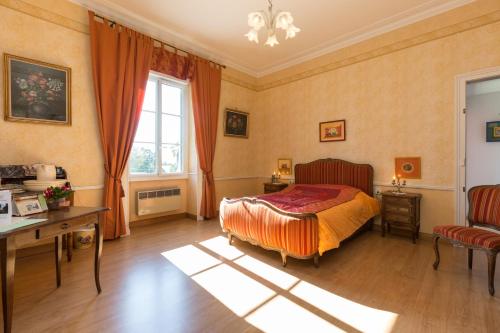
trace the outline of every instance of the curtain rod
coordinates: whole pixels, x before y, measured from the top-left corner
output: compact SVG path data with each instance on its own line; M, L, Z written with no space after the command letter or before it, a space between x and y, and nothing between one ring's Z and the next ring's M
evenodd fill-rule
M177 51L180 51L189 55L199 57L199 56L170 44L158 39L151 37L153 40L159 43L163 46L165 45L170 47ZM95 13L94 12L94 16L107 21L111 23L112 25L116 25L119 24L115 21L114 21L102 16ZM210 60L206 60L221 67L225 69L226 67L225 65L218 63L214 61Z

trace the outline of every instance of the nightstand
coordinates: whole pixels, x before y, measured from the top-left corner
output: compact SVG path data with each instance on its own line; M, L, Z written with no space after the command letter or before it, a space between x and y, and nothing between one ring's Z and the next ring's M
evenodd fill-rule
M268 183L264 183L264 193L269 193L278 192L284 189L289 185L285 183L278 183L266 182Z
M410 193L396 194L391 191L382 192L382 208L381 213L382 233L382 237L385 237L386 228L387 226L387 231L390 232L391 226L403 229L410 230L412 234L412 238L414 245L419 237L420 223L420 201L423 196L419 193Z

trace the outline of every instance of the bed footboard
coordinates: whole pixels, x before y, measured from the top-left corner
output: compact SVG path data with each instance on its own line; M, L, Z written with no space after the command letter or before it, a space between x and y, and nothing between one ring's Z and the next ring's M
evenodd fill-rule
M286 265L287 256L303 259L314 258L315 265L318 265L318 247L319 243L318 222L316 215L309 213L292 213L283 211L275 207L264 201L254 198L245 197L237 199L223 199L220 206L220 221L223 231L228 232L228 236L230 243L233 236L270 250L280 251L282 257L283 265Z

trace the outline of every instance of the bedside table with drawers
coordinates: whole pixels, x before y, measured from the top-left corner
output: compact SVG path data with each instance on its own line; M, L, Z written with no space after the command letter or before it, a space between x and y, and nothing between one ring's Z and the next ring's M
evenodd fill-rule
M382 199L381 219L382 229L382 237L385 237L386 227L388 232L390 232L391 227L399 228L403 229L410 230L412 234L412 240L414 244L419 237L420 223L420 201L423 196L419 193L409 193L397 194L391 191L386 191L381 193Z
M268 183L264 183L264 192L265 194L269 193L278 192L284 189L289 185L285 183L278 183L266 182Z

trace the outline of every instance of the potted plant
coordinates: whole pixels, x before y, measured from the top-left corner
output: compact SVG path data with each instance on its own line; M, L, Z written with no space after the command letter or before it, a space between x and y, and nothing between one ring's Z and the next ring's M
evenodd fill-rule
M46 189L43 194L46 199L49 210L56 210L70 206L70 202L68 199L70 195L74 192L68 182L67 184L59 187L52 186Z

